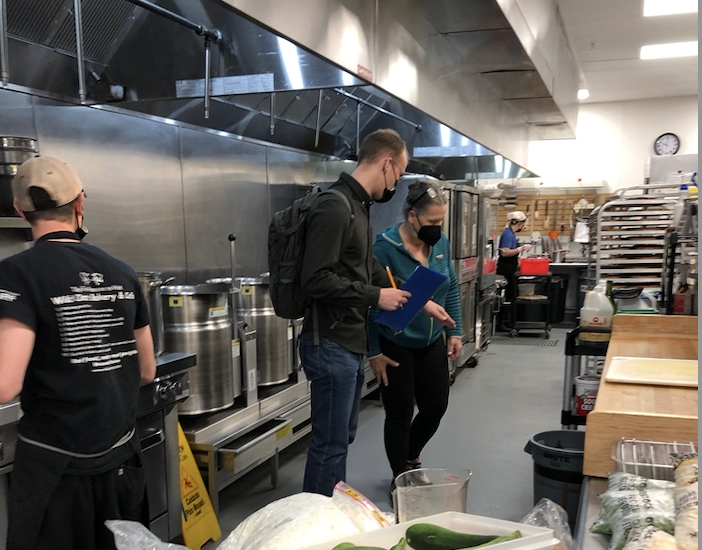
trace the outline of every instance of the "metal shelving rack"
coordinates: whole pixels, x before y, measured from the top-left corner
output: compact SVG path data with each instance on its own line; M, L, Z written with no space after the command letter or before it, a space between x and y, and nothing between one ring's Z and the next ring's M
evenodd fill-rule
M661 289L662 294L661 299L662 307L666 314L673 314L673 297L674 291L673 284L676 274L680 276L692 289L692 292L697 292L697 271L691 273L690 258L689 252L693 251L697 254L698 246L698 236L695 234L685 235L681 235L676 232L671 232L665 237L663 279Z
M589 327L585 328L579 326L567 333L565 345L565 364L562 407L561 414L561 429L575 429L585 425L587 416L581 416L574 414L575 384L575 378L583 374L596 374L587 372L591 365L599 360L603 360L606 355L609 342L589 342L580 340L580 333L585 331L599 333L611 333L611 327Z
M550 273L543 275L527 275L517 274L519 282L527 282L532 283L545 289L545 293L538 298L515 296L515 319L513 319L513 328L510 335L515 338L521 330L539 330L543 331L542 338L549 338L550 327L549 320L549 310L551 283L551 273ZM528 312L537 313L537 319L529 320L524 318Z
M671 226L673 208L678 198L678 186L670 184L649 184L621 189L591 214L589 221L590 231L589 264L588 275L593 282L600 280L612 280L615 286L639 286L648 291L658 292L661 288L662 277L664 266L664 251L666 230Z

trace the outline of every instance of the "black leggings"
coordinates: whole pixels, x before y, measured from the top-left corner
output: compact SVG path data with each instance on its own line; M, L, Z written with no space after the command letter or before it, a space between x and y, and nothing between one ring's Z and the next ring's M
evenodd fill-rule
M420 453L437 430L448 406L449 380L447 349L443 336L426 348L414 349L400 347L379 335L380 348L385 355L399 363L397 367L387 366L388 386L381 386L381 393L386 415L384 427L384 441L386 452L394 477L407 470L407 461L418 458ZM415 400L419 413L413 419Z

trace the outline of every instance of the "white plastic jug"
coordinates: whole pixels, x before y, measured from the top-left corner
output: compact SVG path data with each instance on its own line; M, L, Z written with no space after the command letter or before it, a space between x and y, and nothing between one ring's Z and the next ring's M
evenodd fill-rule
M602 284L597 284L593 290L587 293L584 300L584 304L580 311L580 325L583 327L591 326L604 327L611 327L612 319L614 312L614 307L606 295L606 286ZM581 332L580 339L584 341L595 342L606 342L610 340L610 333L597 333Z

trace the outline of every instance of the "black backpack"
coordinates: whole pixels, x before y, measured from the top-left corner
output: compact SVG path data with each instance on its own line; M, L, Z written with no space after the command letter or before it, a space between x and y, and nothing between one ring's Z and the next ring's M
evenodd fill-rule
M307 301L301 287L301 272L305 243L305 222L307 214L315 201L324 192L313 191L293 202L291 206L275 213L269 226L268 239L268 257L270 277L269 289L272 303L277 316L287 319L296 319L305 316ZM325 193L332 193L340 197L348 209L353 221L355 217L348 199L341 191L330 189Z

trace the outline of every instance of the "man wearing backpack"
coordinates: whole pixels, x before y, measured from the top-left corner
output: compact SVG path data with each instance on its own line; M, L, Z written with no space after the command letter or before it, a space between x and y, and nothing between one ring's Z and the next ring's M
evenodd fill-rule
M382 129L369 134L362 142L358 152L358 164L352 174L343 173L331 187L336 193L324 193L315 201L306 218L305 249L301 275L302 289L310 304L300 339L300 352L305 373L311 384L311 415L312 431L302 490L331 496L336 482L345 480L347 449L355 437L364 375L364 357L368 352L366 320L369 309L377 307L391 312L406 302L410 293L392 288L385 270L373 256L369 209L373 202L385 202L393 196L397 182L404 175L408 162L408 153L404 142L394 130ZM345 194L352 209L338 196L338 192Z

